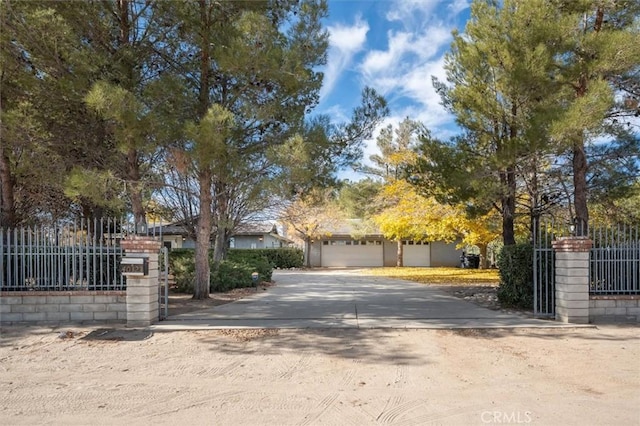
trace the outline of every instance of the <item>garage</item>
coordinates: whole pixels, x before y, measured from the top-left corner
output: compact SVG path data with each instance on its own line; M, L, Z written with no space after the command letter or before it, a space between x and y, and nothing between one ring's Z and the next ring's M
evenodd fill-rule
M321 263L323 267L375 267L383 265L383 249L382 240L322 240L321 259Z
M403 262L404 266L413 267L427 267L431 266L430 257L430 247L428 242L412 241L403 241Z

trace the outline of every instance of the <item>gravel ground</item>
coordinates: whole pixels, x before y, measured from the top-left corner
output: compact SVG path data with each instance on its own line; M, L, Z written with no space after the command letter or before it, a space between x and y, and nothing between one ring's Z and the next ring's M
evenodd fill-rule
M601 328L488 330L447 330L243 329L155 332L144 329L76 327L54 328L12 326L0 328L0 425L38 424L217 425L471 425L494 424L582 425L640 425L640 328L632 326L605 326ZM207 301L194 301L187 295L171 295L170 314L203 309L256 294L254 289L246 289L215 295ZM495 298L495 286L442 287L443 291L493 309L501 309Z
M12 425L55 424L137 424L296 425L377 425L381 424L424 425L538 424L543 425L632 425L640 422L640 334L635 327L616 327L551 330L215 330L154 333L135 329L47 328L9 327L0 329L0 424Z

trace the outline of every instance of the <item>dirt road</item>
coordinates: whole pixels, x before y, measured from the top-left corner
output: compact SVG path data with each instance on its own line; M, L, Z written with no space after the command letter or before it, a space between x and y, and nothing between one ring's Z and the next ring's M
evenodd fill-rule
M9 327L3 329L0 344L0 424L128 424L303 425L319 424L342 425L395 424L410 425L523 424L561 425L640 424L640 334L638 328L607 327L598 329L538 330L216 330L154 333L143 330L98 330L75 328L58 329Z

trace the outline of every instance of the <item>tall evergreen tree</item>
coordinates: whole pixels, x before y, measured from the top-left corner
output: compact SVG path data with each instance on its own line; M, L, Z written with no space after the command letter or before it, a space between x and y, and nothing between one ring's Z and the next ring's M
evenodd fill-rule
M471 16L462 35L455 32L451 51L446 57L447 84L436 80L435 84L445 106L456 116L457 123L463 128L464 136L453 140L453 147L459 154L446 155L448 166L453 166L460 179L452 179L454 193L444 191L449 196L460 199L470 198L474 192L476 199L489 200L502 216L502 232L504 244L515 244L514 224L516 213L517 165L524 158L537 155L545 150L545 117L553 113L553 94L545 83L553 62L546 43L554 43L547 28L553 21L555 12L547 8L544 0L527 1L509 0L502 2L482 0L472 3ZM433 160L451 149L433 147L434 139L424 139L425 161L423 165L432 172L439 168L443 175L448 173L441 168L447 163L433 166ZM468 182L475 179L477 184L472 191L460 181L466 176Z
M633 96L619 96L623 99L622 108L615 104L616 90L632 88L633 75L637 75L640 59L640 24L639 20L640 4L634 1L550 0L548 5L559 14L555 21L555 60L557 69L552 75L554 87L563 94L562 103L565 111L554 124L554 134L560 143L568 146L571 152L576 233L586 235L589 220L588 205L588 160L587 145L599 137L608 135L607 125L612 123L606 119L633 105Z
M209 271L208 254L211 233L215 230L214 261L218 262L223 256L227 238L234 225L232 210L234 185L242 179L243 174L259 167L270 146L284 143L309 109L316 105L322 75L315 70L326 59L327 33L322 29L320 21L326 14L326 2L322 0L292 1L256 1L248 2L200 0L195 4L174 2L161 3L162 23L176 34L175 43L167 43L162 50L163 65L182 82L174 96L185 98L185 109L176 111L189 129L199 129L199 134L207 134L224 123L219 133L227 137L212 140L193 138L194 132L189 130L180 144L174 147L174 158L189 159L190 165L183 169L194 173L198 188L198 219L196 227L196 273L195 298L207 298L209 289Z

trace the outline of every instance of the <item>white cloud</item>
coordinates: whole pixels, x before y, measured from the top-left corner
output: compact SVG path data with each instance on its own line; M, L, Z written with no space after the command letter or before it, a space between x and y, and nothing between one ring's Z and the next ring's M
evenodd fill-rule
M468 0L454 0L453 2L448 5L448 7L452 12L455 15L465 10L470 7L470 4Z
M451 119L440 104L440 98L432 85L432 75L441 80L445 79L443 50L450 40L450 33L444 27L435 27L427 33L413 35L408 33L398 34L390 37L389 49L382 51L374 51L366 56L360 68L365 83L379 91L389 100L393 110L394 104L401 105L409 102L415 105L413 112L421 117L429 119L424 124L436 126L443 124ZM414 120L419 117L411 116Z
M369 25L359 17L356 17L354 25L350 26L340 25L340 24L328 27L330 42L327 65L324 71L324 75L323 86L320 92L320 98L322 99L332 91L336 84L338 78L347 67L351 64L354 55L363 49L366 42L366 35L369 30Z
M355 68L363 85L370 86L386 97L389 103L392 115L385 120L374 133L372 139L365 142L362 162L369 165L369 156L378 153L376 138L382 128L390 124L395 127L407 117L423 123L435 137L445 140L457 134L455 119L441 104L441 99L433 87L432 75L445 82L444 53L448 51L452 37L451 32L458 22L459 14L469 7L470 0L394 0L387 3L387 12L383 14L389 24L386 34L386 44L366 53L360 62ZM350 178L354 177L352 172L347 172Z
M432 13L441 1L442 0L396 0L390 3L389 10L386 15L387 20L392 21L398 21L405 22L409 19L412 19L418 15L427 15Z
M452 38L451 31L457 14L469 7L468 0L457 0L450 2L439 0L398 0L388 6L391 11L386 14L387 19L402 24L400 29L387 31L387 48L371 51L365 56L359 68L364 83L378 90L389 100L395 119L390 120L396 124L407 116L423 123L437 136L449 137L454 119L442 106L440 97L435 91L432 81L433 76L442 81L447 80L444 68L444 54L448 49Z

